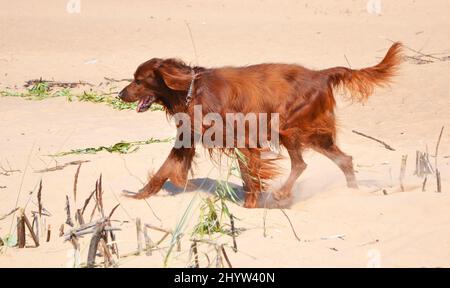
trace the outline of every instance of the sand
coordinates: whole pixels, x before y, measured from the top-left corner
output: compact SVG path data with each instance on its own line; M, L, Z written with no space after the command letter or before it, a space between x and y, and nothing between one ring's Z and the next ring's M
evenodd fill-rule
M26 80L37 78L62 81L85 81L98 85L104 77L130 78L138 64L153 57L179 57L189 63L205 66L244 65L265 62L297 63L316 69L338 66L366 67L378 62L391 44L388 39L399 41L423 53L450 53L448 1L382 1L381 15L368 13L365 1L255 1L125 1L81 1L81 13L67 13L65 1L25 1L12 3L0 0L0 86L2 90L20 88ZM301 241L297 240L287 218L279 209L246 209L231 203L229 208L237 218L236 226L244 231L237 237L238 253L226 248L233 267L450 267L450 213L450 178L450 123L448 86L450 61L435 61L421 65L406 61L391 87L377 90L365 105L348 103L338 96L339 146L353 156L360 190L348 189L341 171L327 159L313 152L304 153L308 167L294 186L294 199L284 209ZM135 191L140 188L150 172L159 168L171 148L171 142L143 146L134 153L124 155L104 152L93 155L76 155L54 158L47 155L78 148L108 146L123 140L131 141L175 136L175 129L162 112L117 111L104 104L69 102L62 98L32 101L11 97L0 97L0 165L21 170L0 177L0 205L0 215L27 204L27 215L36 210L36 189L41 178L43 182L42 198L44 205L53 215L46 220L52 227L52 239L37 248L0 248L0 267L66 267L71 265L72 245L58 237L59 226L65 221L65 196L69 195L72 205L79 208L92 190L99 175L103 176L105 209L109 212L117 203L121 203L113 218L124 222L114 224L123 229L116 234L120 252L127 253L136 249L135 218L159 227L174 229L193 197L195 204L185 228L180 251L173 251L167 262L169 267L185 267L188 262L191 230L197 221L200 199L211 196L210 188L226 171L216 168L200 150L193 182L202 187L182 193L169 184L156 196L142 202L121 196L122 189ZM445 126L438 153L438 166L442 176L442 193L436 193L435 175L428 176L426 191L422 192L423 179L414 175L416 150L434 152L441 126ZM162 267L169 243L169 239L151 256L140 255L119 260L120 267ZM42 173L36 171L76 160L90 160L82 165L79 176L77 203L72 199L75 165L57 171ZM0 237L15 232L15 216L0 221ZM396 151L388 150L378 143L354 134L353 129L388 142ZM399 185L401 155L408 155L403 193ZM81 262L85 262L89 236L81 239ZM289 162L283 159L284 176L273 183L273 190L287 177ZM196 58L185 22L191 27L197 50ZM214 259L214 250L205 245L200 248ZM156 242L163 234L151 230L151 238ZM222 237L220 241L231 245L231 237ZM200 256L200 266L207 266L206 257ZM230 179L234 186L240 187L240 179ZM406 56L418 56L415 52L405 49ZM126 84L118 83L117 90Z

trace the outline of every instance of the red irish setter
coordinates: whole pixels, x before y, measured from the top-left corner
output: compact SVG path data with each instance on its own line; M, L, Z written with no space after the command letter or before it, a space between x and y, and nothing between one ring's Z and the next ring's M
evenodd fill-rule
M224 118L226 113L279 113L279 143L286 148L291 160L291 171L286 183L273 195L276 200L290 197L293 184L307 166L302 157L302 151L307 148L311 148L321 153L330 159L343 171L349 187L358 188L351 157L343 153L336 144L336 123L334 114L335 100L332 88L343 87L348 91L352 100L364 101L372 94L374 87L386 85L394 75L401 61L401 43L394 43L380 63L373 67L356 70L343 67L336 67L317 71L291 64L263 64L240 67L209 68L188 66L179 60L154 58L140 65L134 75L134 80L120 92L119 97L126 102L138 102L137 112L144 112L154 103L161 104L169 116L183 111L193 120L194 105L201 105L203 113L216 112ZM259 144L257 148L238 148L245 157L239 164L246 194L244 206L250 208L256 207L260 191L265 190L267 181L277 175L277 168L272 161L260 156L263 150ZM133 198L142 199L157 193L169 178L176 186L184 186L195 154L195 146L172 149L164 164L150 180ZM227 153L225 148L220 148L219 153ZM203 126L202 133L209 127Z

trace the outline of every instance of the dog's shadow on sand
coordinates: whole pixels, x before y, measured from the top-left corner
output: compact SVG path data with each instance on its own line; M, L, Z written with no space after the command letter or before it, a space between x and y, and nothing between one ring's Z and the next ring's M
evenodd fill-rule
M217 188L218 182L216 179L208 178L196 178L188 181L186 187L179 187L168 181L164 184L162 188L169 194L165 196L173 196L185 192L193 192L198 191L214 195ZM271 193L267 192L262 192L259 200L257 208L289 208L292 204L293 199L289 199L285 200L279 202L274 200ZM242 186L231 182L227 182L229 186L234 190L239 203L241 206L244 202L245 198L245 193Z
M175 186L172 182L168 181L163 185L162 189L168 192L169 195L172 196L185 192L192 192L197 191L204 192L209 194L214 195L217 188L218 181L216 179L208 178L196 178L194 179L190 179L185 187ZM228 181L228 186L235 190L238 199L243 200L245 196L242 186Z

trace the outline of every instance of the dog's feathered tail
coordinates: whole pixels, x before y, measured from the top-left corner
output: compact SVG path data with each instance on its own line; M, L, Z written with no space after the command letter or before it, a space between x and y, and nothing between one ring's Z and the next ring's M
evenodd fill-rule
M390 48L382 61L377 65L372 67L355 70L344 67L336 67L323 70L321 72L328 76L328 84L334 88L341 87L350 92L351 99L356 101L363 102L372 94L375 86L384 86L388 85L392 78L397 72L399 65L402 61L402 44L396 41Z

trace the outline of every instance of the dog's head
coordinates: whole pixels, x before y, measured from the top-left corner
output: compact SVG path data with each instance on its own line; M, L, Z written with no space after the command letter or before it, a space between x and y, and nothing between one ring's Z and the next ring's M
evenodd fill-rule
M164 59L154 58L145 62L138 67L134 75L134 80L119 93L118 97L125 102L138 102L137 112L144 112L148 110L154 102L163 105L167 110L172 110L175 105L179 105L181 101L185 101L185 99L178 99L183 95L181 91L188 91L192 78L192 68L183 63L182 61L174 59Z

